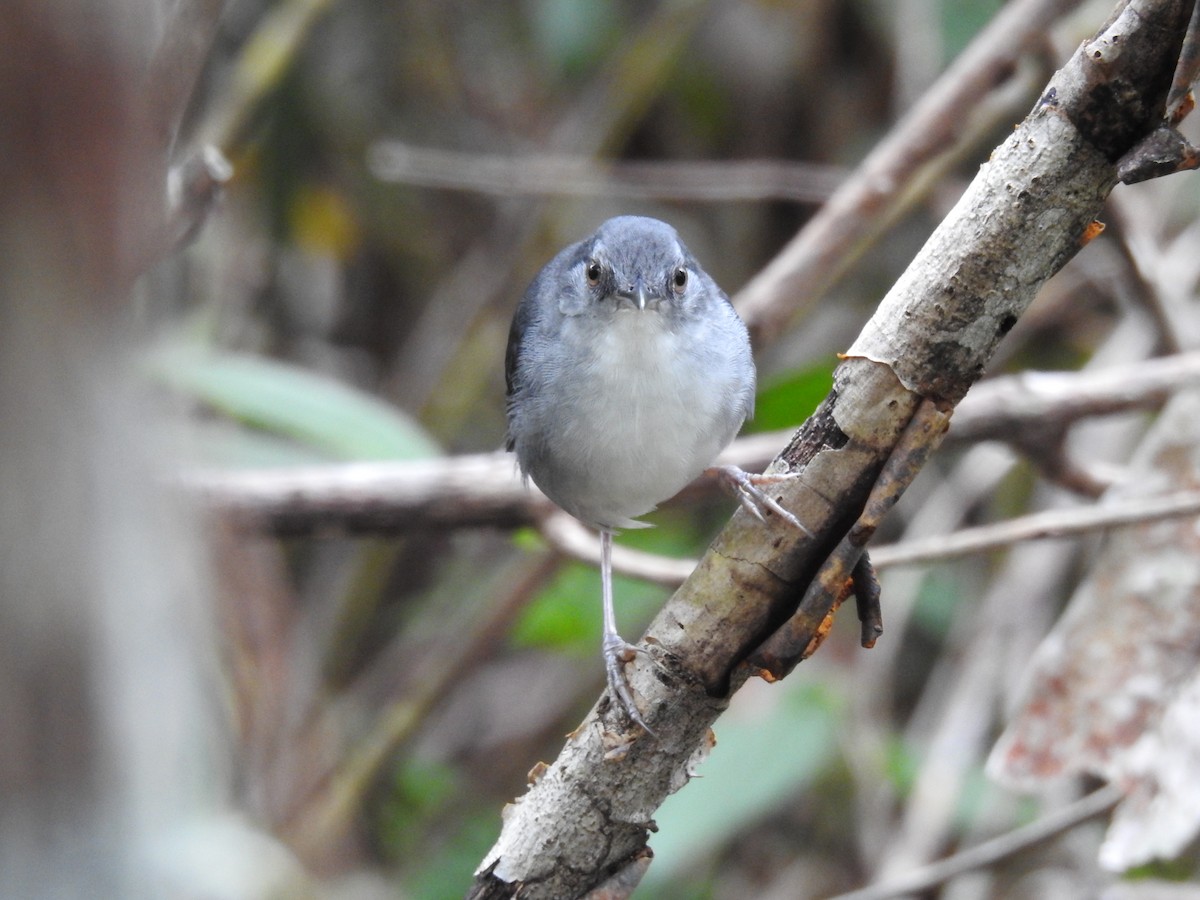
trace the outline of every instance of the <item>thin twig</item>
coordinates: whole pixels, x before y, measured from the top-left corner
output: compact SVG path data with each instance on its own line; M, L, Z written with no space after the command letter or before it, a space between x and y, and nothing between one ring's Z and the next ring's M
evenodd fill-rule
M845 179L845 168L813 163L766 160L631 162L598 160L580 156L554 155L486 155L420 147L394 140L377 142L370 150L368 160L372 172L383 181L500 195L577 196L617 196L653 199L716 201L757 201L781 199L807 203L823 203Z
M1023 541L1077 536L1114 528L1145 524L1164 519L1200 515L1200 491L1181 491L1163 495L1140 497L1077 508L1050 510L946 534L871 548L871 561L877 569L931 563L1004 548ZM668 558L618 545L614 547L613 569L621 574L670 587L678 586L695 568L697 560L689 558ZM556 514L545 519L540 527L550 546L571 557L596 566L599 562L598 547L593 534L569 516Z
M1112 809L1123 796L1116 787L1106 786L1061 809L1051 812L1036 821L939 861L917 869L887 884L876 885L835 896L829 900L884 900L930 889L962 874L989 866L1050 839Z
M168 151L172 150L197 81L208 58L224 5L224 0L186 0L172 5L171 20L163 31L163 37L151 60L146 83L154 90L149 99L156 111Z
M1183 491L1170 494L1135 498L1076 509L1052 510L1020 517L1004 522L967 529L953 534L872 549L872 560L878 568L932 562L1001 548L1020 541L1078 535L1116 527L1138 525L1163 519L1200 514L1200 491Z
M224 185L233 175L232 167L221 152L214 146L206 144L178 165L172 167L168 174L168 219L165 231L170 249L177 249L190 242L205 223L221 196Z
M670 558L616 544L613 548L613 570L621 574L668 587L677 587L695 568L697 560L693 558ZM552 548L569 557L594 565L599 565L599 546L597 535L566 513L556 513L542 520L540 527L541 534Z

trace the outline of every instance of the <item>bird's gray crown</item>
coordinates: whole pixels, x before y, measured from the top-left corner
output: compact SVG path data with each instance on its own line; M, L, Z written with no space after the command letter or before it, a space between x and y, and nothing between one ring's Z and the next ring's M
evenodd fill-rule
M668 267L688 262L690 255L683 246L674 228L659 220L635 216L621 216L605 221L596 232L587 250L588 254L617 271L649 273Z

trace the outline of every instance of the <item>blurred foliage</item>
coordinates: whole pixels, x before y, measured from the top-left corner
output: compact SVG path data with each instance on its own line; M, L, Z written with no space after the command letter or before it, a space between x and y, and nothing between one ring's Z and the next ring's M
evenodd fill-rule
M601 638L602 628L595 615L595 601L600 595L601 586L598 571L577 562L563 567L556 578L534 597L514 626L512 637L517 646L555 647L562 650L568 650L582 657L592 658ZM632 631L640 621L644 626L669 595L666 589L618 576L614 580L614 602L619 620Z
M259 357L234 354L212 355L182 347L155 353L150 357L148 370L180 394L250 428L285 437L323 454L330 461L419 459L440 455L440 449L413 420L387 403L295 366ZM262 459L225 459L230 464L250 465Z
M929 81L1002 6L998 0L890 4L869 0L663 0L524 0L518 3L345 0L338 3L232 0L190 127L195 136L220 136L237 169L223 208L168 274L184 309L146 371L195 408L201 456L224 465L250 466L320 460L401 459L499 448L504 435L503 358L509 318L530 276L558 249L620 211L653 215L673 221L703 264L731 294L773 257L812 213L811 206L783 201L719 203L490 195L380 181L370 167L371 146L383 139L485 155L560 153L631 159L783 159L853 165L903 113L896 84ZM409 731L390 733L390 778L367 779L362 846L335 865L382 864L410 898L459 897L499 826L499 808L522 790L533 761L552 758L601 682L599 577L582 564L553 562L538 537L482 532L454 537L418 533L366 543L325 538L288 542L288 573L299 650L324 661L324 681L287 700L352 746L387 718L380 711L420 694L448 659L456 665ZM761 707L722 718L716 748L695 782L663 807L646 896L734 897L796 866L824 890L849 889L884 853L927 748L908 720L956 625L970 613L978 582L949 566L915 578L884 576L887 633L870 664L850 639L838 636L785 685L754 694ZM754 431L796 427L826 395L835 360L989 149L985 141L762 358ZM1103 274L1080 279L1089 289L1017 326L1000 366L1075 367L1105 341L1128 297ZM730 501L671 505L651 518L659 528L623 535L619 541L673 557L700 553ZM1014 818L1002 802L987 814L976 761L944 848ZM622 631L631 637L662 603L665 590L618 577L616 594ZM1009 474L992 505L1014 513L1034 500L1036 474L1024 466ZM926 76L897 69L916 39L939 50ZM1037 94L1013 97L993 135L999 140ZM332 750L306 732L294 740L315 757ZM822 841L790 840L814 835L808 809L824 810Z
M944 53L942 63L947 65L964 49L971 39L1003 6L1002 0L975 0L975 2L959 3L941 3L937 4Z
M593 658L602 636L602 623L595 614L601 587L598 569L578 563L567 563L532 599L514 624L511 636L516 646L554 647L588 658ZM668 589L617 574L614 578L614 603L618 619L631 632L645 627L670 594ZM627 532L621 539L622 543L637 549L670 557L685 556L696 551L695 527L673 526L667 513L656 513L647 520L666 526Z
M716 745L689 789L675 794L662 806L656 818L660 829L649 842L656 858L646 889L680 877L711 853L718 851L731 835L776 812L815 779L836 760L836 727L839 703L836 694L827 686L796 683L780 691L784 695L764 708L747 710L745 700L735 704L716 728Z

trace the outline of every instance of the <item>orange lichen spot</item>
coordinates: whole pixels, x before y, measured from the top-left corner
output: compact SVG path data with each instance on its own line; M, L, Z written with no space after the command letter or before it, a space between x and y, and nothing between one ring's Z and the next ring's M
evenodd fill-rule
M825 617L802 654L802 659L807 659L813 655L820 646L831 631L833 625L836 608L836 604Z
M1093 220L1085 229L1080 240L1080 245L1085 246L1101 234L1105 229L1105 224L1097 220Z
M853 592L855 585L853 577L845 579L840 589L835 602L835 608L845 601Z

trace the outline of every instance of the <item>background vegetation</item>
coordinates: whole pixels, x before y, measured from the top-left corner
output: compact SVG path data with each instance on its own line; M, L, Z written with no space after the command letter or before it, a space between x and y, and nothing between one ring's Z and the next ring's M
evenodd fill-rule
M497 450L504 435L503 357L510 315L529 278L559 249L618 212L653 215L674 223L706 268L732 296L766 265L1003 5L995 0L663 0L529 0L503 4L464 0L230 0L184 127L184 146L218 145L233 166L223 197L193 241L142 278L137 304L153 335L138 362L144 380L187 412L186 471L428 458ZM421 529L379 534L265 534L214 516L221 730L230 753L218 754L240 825L272 843L255 861L266 888L235 887L228 895L461 897L536 761L550 759L602 689L598 572L554 548L536 528ZM749 684L718 725L716 748L697 779L662 808L651 868L637 896L672 898L827 897L894 876L1032 820L1080 791L1079 779L1034 798L994 785L982 770L1036 646L1092 563L1098 545L1087 539L1041 543L882 572L886 635L872 652L858 648L856 622L840 620L825 647L781 685ZM1199 236L1197 180L1185 175L1115 193L1107 230L1055 279L1011 334L989 375L1133 363L1164 350L1192 349ZM950 161L905 185L903 208L822 294L803 298L786 329L759 337L760 396L751 432L796 427L826 393L833 363L986 156L1035 101L1048 76L1111 12L1111 1L1074 4L962 122ZM995 441L949 444L893 514L880 544L1064 505L1120 470L1154 413L1142 410L1085 422L1072 429L1065 449L1082 467L1068 472ZM1094 821L928 892L941 897L1090 897L1116 880L1095 863L1104 823ZM697 556L733 507L722 494L699 494L666 505L620 543L673 557ZM634 637L666 598L668 588L625 577L615 587L622 633ZM719 169L692 179L685 162L765 161L763 177ZM1195 852L1136 874L1185 880L1195 872ZM636 174L587 160L662 162Z

